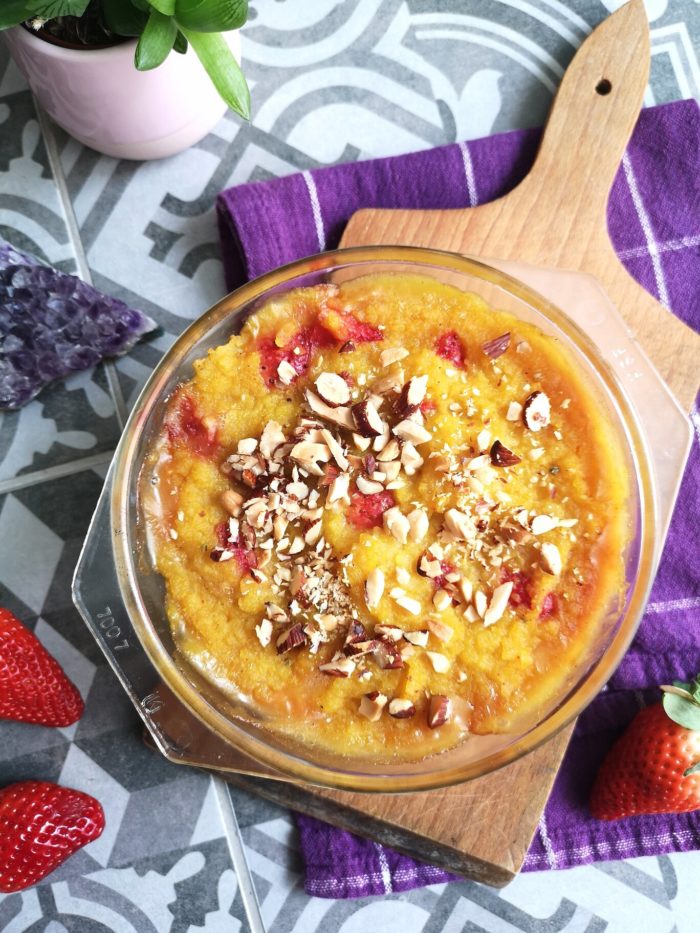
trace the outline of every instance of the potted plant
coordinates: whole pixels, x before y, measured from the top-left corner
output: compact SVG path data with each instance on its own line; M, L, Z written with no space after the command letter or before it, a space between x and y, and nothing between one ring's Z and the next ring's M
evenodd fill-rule
M151 159L174 154L196 143L211 130L229 107L247 119L250 106L249 91L237 60L241 56L237 29L247 20L247 0L0 0L0 23L12 55L44 110L61 126L82 143L106 154L120 158Z

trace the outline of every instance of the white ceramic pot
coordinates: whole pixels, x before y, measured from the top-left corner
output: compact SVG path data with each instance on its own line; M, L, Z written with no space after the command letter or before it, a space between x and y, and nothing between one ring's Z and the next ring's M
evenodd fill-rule
M42 106L54 121L82 143L102 153L120 158L143 160L160 158L180 152L203 138L224 115L226 108L192 49L183 55L172 51L160 67L141 73L134 66L135 39L100 50L79 50L62 47L41 39L22 26L4 32L12 56ZM240 38L236 31L225 35L234 54L240 61Z

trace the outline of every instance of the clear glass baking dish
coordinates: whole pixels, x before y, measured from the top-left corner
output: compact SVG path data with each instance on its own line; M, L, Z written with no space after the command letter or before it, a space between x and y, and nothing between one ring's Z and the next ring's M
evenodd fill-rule
M644 610L689 444L688 422L649 361L631 339L621 319L610 303L601 317L588 314L580 321L592 327L598 347L571 318L523 282L528 269L518 268L519 279L483 263L454 254L407 247L370 247L336 251L305 259L264 275L224 298L187 329L157 366L135 405L112 464L104 492L76 572L73 597L149 728L155 744L172 760L360 791L404 792L450 785L479 777L522 756L561 730L593 699L612 674L633 637ZM225 341L272 295L299 287L379 272L417 272L481 295L492 305L533 323L565 344L599 399L622 442L631 479L630 537L626 556L627 592L622 610L612 611L585 661L569 677L565 689L534 721L524 722L516 733L467 740L449 751L408 764L351 759L300 744L266 729L250 709L239 708L232 699L200 676L175 650L164 608L164 584L152 565L146 544L141 510L144 460L160 430L167 401L177 385L192 376L192 362ZM664 445L649 445L646 430L622 383L644 404L653 398L656 418L662 405L666 408ZM552 271L547 281L540 284L562 295L567 274ZM586 292L585 282L570 290L571 299Z

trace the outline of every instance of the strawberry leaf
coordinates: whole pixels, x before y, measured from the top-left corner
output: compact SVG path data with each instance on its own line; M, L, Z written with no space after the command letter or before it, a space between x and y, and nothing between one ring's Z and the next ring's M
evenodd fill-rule
M693 699L688 699L675 693L665 692L663 698L663 706L666 713L672 721L690 730L696 731L700 731L700 704Z
M684 777L700 772L700 761L694 765L684 771Z

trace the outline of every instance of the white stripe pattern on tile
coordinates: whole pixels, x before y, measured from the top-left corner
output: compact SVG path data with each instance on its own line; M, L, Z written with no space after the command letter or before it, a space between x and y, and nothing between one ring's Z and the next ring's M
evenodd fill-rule
M659 250L655 241L650 221L642 200L628 153L624 153L622 163L625 176L636 212L646 240L649 254L652 264L659 299L663 305L670 308L670 301L660 258Z
M462 156L469 199L469 205L473 207L478 204L478 198L472 160L467 143L463 141L459 145Z
M325 231L317 187L310 171L307 170L302 173L309 195L313 217L316 229L319 251L323 252L326 248L326 242Z

